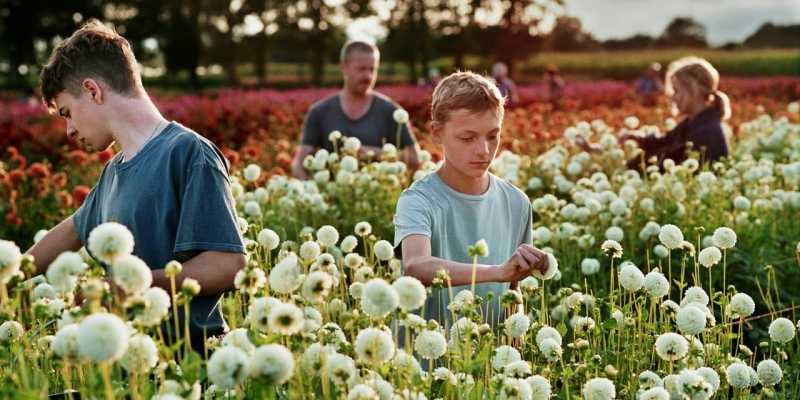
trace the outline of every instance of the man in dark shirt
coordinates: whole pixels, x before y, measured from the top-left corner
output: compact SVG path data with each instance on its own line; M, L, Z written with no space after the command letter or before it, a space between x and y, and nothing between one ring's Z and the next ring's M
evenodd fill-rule
M328 136L331 132L338 131L345 137L357 137L361 142L361 154L372 152L376 158L380 155L384 144L394 144L400 152L400 159L408 164L410 169L415 169L419 164L415 140L408 121L397 122L392 114L400 107L386 96L374 91L379 60L379 51L375 46L361 41L350 41L341 49L340 66L344 80L344 86L341 91L312 105L306 116L301 140L292 163L292 174L299 179L309 179L309 173L303 166L304 158L322 147L332 152L334 148ZM398 125L400 129L398 136Z
M41 75L44 102L66 120L68 136L98 150L104 150L118 142L121 151L105 165L99 181L79 209L51 230L27 252L34 256L38 273L43 273L57 256L66 251L76 251L88 241L89 233L100 224L113 221L126 226L134 237L134 253L152 269L153 285L170 291L170 281L163 268L171 259L183 262L182 272L175 277L179 288L185 278L197 280L202 289L191 303L190 327L193 345L202 345L203 330L209 335L221 333L226 327L217 305L222 292L232 288L234 276L246 261L230 186L227 162L217 147L196 133L174 122L167 122L152 102L142 85L135 57L127 40L96 20L91 20L56 47Z

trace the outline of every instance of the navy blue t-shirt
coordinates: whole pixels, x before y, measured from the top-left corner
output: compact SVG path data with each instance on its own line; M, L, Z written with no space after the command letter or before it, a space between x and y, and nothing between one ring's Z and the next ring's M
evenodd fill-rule
M72 217L81 242L85 244L91 231L100 224L113 221L125 225L133 235L135 243L133 254L139 257L153 270L163 269L170 260L186 261L204 251L244 253L243 241L238 228L237 218L228 175L228 162L215 145L197 133L175 122L171 123L155 136L129 161L123 163L123 154L119 153L106 164L99 180L82 205ZM221 295L194 297L190 310L190 326L194 335L206 328L209 333L219 332L226 326L217 305Z

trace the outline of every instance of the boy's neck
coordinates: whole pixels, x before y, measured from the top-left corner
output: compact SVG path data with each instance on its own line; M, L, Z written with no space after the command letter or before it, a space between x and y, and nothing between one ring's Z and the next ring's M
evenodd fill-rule
M488 171L480 177L476 178L468 176L460 172L453 168L445 161L442 167L436 172L440 179L447 185L454 190L461 193L469 195L480 195L484 193L488 190L490 177Z
M144 146L150 140L158 134L168 123L161 114L149 98L146 96L143 98L132 98L124 100L122 105L116 110L120 110L110 122L110 128L116 142L120 145L125 161L127 161L134 157Z

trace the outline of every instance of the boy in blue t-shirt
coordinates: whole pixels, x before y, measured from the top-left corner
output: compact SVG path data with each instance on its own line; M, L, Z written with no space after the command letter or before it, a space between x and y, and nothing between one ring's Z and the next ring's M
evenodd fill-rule
M460 72L449 75L437 85L432 98L432 139L444 149L444 163L437 171L419 180L402 193L397 205L395 217L395 247L401 246L404 274L417 278L425 285L430 285L439 269L446 269L451 281L453 295L472 286L473 261L467 252L467 247L484 238L488 245L488 256L479 259L475 275L475 294L485 297L488 292L494 292L494 299L483 308L486 321L495 325L502 317L498 298L511 284L530 275L532 269L547 270L547 255L531 245L532 208L527 196L513 185L487 172L499 146L504 108L504 100L496 86L486 78L470 72ZM434 289L425 306L425 318L451 323L447 305L451 302L449 289Z
M96 20L91 20L57 46L41 74L43 100L46 104L66 120L68 136L94 149L103 150L117 142L122 150L105 165L100 179L79 209L52 229L28 251L34 258L38 273L44 273L53 260L64 251L76 251L85 244L91 231L100 224L112 221L125 225L132 233L135 243L133 253L144 261L152 270L153 285L170 291L170 279L165 275L164 266L173 259L183 263L182 272L175 277L178 288L186 277L198 281L202 290L191 302L190 323L193 346L203 346L202 334L220 334L226 327L217 305L222 292L232 288L235 273L244 267L246 261L228 177L228 164L219 149L206 139L179 124L165 120L151 100L142 85L136 60L127 40Z

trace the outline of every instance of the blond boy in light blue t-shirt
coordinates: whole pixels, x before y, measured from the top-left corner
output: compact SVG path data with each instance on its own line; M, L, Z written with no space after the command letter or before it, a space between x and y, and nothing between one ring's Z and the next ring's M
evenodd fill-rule
M531 245L532 208L527 196L512 184L497 177L488 171L499 145L504 108L504 100L496 86L488 79L470 72L458 72L450 75L438 84L432 98L432 131L434 141L444 148L444 163L437 171L419 180L402 193L396 208L394 245L401 248L404 274L419 279L424 285L430 285L439 269L446 270L450 278L453 296L471 286L473 271L472 259L467 252L467 247L484 238L488 245L488 255L480 259L475 272L475 294L484 297L492 291L495 298L483 306L484 320L494 325L502 319L499 297L511 284L530 275L532 269L546 270L547 256ZM449 325L453 323L447 307L450 302L450 289L435 289L426 302L424 317Z

